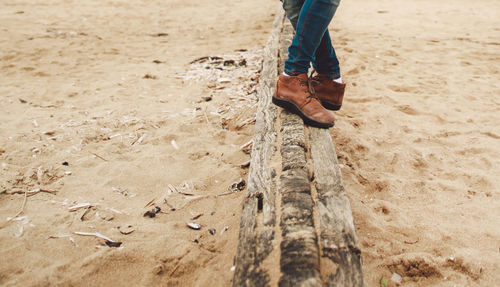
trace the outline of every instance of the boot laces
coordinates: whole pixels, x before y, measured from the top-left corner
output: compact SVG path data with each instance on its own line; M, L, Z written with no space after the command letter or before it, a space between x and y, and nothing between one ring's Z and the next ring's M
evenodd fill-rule
M315 84L320 84L320 81L316 78L312 76L316 73L318 75L319 75L315 69L313 69L310 74L308 78L308 80L310 85Z
M308 97L307 95L306 99L308 99L308 103L313 99L319 100L319 99L316 95L313 85L313 83L320 83L312 77L315 71L314 68L310 75L308 75L307 80L300 80L302 86L307 86Z

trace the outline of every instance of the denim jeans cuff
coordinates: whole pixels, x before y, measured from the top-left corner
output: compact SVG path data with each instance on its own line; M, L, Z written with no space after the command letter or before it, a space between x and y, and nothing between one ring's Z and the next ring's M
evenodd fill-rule
M317 73L319 74L323 74L328 76L328 78L334 80L332 79L337 79L341 77L340 70L338 69L332 72L324 72L316 70Z
M303 71L292 70L285 68L284 71L287 75L294 76L298 75L299 74L306 73L307 75L307 71L301 72Z

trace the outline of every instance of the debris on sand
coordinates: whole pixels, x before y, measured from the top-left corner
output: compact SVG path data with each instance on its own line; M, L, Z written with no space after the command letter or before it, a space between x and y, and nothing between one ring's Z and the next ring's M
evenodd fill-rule
M64 238L68 238L73 245L73 246L78 247L78 245L74 239L70 234L62 233L64 234L52 235L47 238L51 239Z
M143 79L157 79L157 76L153 75L148 73L147 75L146 73L143 77Z
M250 162L252 161L249 160L240 164L238 165L242 168L248 168L250 166Z
M239 180L232 183L229 190L232 192L237 192L241 191L245 188L246 184L246 181L242 178L239 179Z
M203 213L195 213L191 212L192 218L191 216L191 220L195 220L201 217L202 215L203 217Z
M201 229L201 225L199 223L193 222L187 222L186 225L190 228L195 230L199 230Z
M228 230L229 228L229 226L224 226L224 227L221 232L220 235L222 236L224 232Z
M242 178L239 179L239 180L232 183L231 185L228 189L229 191L218 195L216 196L221 196L233 194L243 190L245 188L246 184L245 180Z
M74 234L82 236L91 236L96 237L109 241L114 242L113 240L106 236L100 233L96 232L91 233L87 232L81 232L75 231Z
M391 281L396 282L394 283L400 284L402 281L402 276L397 273L393 273L391 279Z
M118 226L117 228L121 234L126 235L128 235L134 232L135 230L135 229L132 225L129 225L125 226Z
M169 34L164 32L160 32L160 33L151 34L152 37L165 37L169 35Z
M30 191L27 191L26 193L28 197L31 196L32 196L41 192L49 193L51 194L55 194L58 192L54 190L51 190L38 188ZM15 191L7 191L6 194L24 194L25 192L26 191L17 190L13 190Z
M108 221L110 221L114 219L114 215L111 213L106 211L102 211L100 212L96 212L96 215L103 220Z
M203 96L202 99L206 102L210 101L214 98L211 96Z
M246 143L240 146L240 151L241 149L244 153L249 154L250 154L253 146L253 140L251 140Z
M171 144L174 149L179 150L179 146L177 144L175 140L171 140Z
M105 244L110 247L120 247L122 243L123 242L121 242L105 241Z
M122 195L126 197L131 197L131 198L136 196L137 195L129 192L127 191L129 190L119 187L114 187L113 185L112 189L113 191Z
M94 206L90 203L78 203L80 204L73 205L69 207L68 208L69 211L72 212L76 211L83 208L88 208Z
M153 206L155 207L150 210L146 211L143 216L146 217L154 218L156 215L157 214L161 211L161 208L157 206Z

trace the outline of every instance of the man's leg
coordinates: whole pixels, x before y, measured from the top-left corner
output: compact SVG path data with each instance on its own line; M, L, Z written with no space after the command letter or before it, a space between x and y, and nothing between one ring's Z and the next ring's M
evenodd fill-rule
M325 7L330 7L329 3L334 0L284 0L284 7L288 17L295 26L299 28L294 38L295 48L293 42L289 50L289 57L285 65L285 70L288 75L280 75L278 79L274 95L272 99L273 103L287 110L300 116L306 124L322 128L327 128L334 125L334 117L322 106L320 101L312 92L309 79L307 75L309 64L312 59L323 34L331 18L327 12L325 17ZM324 19L323 21L311 21L317 17ZM299 58L301 54L309 55L309 57L305 56ZM300 48L305 48L305 54ZM303 33L298 37L300 30ZM310 9L306 13L304 9Z
M314 57L312 62L315 69L318 73L328 75L328 77L332 79L336 79L340 77L340 71L339 62L336 55L335 51L332 45L328 29L327 29L324 34L318 47L315 52ZM295 31L299 17L300 12L305 0L283 0L283 7L286 13L287 17L290 21ZM339 4L340 0L334 2L335 9L334 14Z
M329 79L337 79L341 77L340 73L340 69L339 62L334 49L332 45L328 29L323 36L321 42L316 51L314 60L313 61L313 66L317 73L327 75Z
M324 36L330 22L335 12L338 5L338 0L307 0L303 1L297 0L284 0L284 7L288 17L295 27L296 32L289 50L289 57L285 64L285 73L291 74L307 73L311 62L315 60L317 48L323 43L326 47L321 48L318 61L326 59L331 59L332 55L333 47L331 47L331 39L329 42L329 37L323 41ZM300 11L297 18L297 7L303 2ZM322 54L328 51L328 57ZM331 50L328 46L329 43Z
M341 108L345 86L340 77L339 63L332 45L327 26L317 48L314 53L314 57L312 58L313 66L320 75L313 78L312 84L315 91L315 95L324 107L331 110L337 110ZM299 18L304 12L303 7L306 0L282 0L284 9L289 20L296 31L296 38L298 34L297 29ZM294 78L281 75L277 85L276 93L272 100L275 102L277 97L283 94L283 91L277 92L281 82L285 82L286 78ZM339 0L333 0L334 7L332 13L334 14L339 4ZM309 62L307 62L307 66L303 71L299 71L298 74L302 73L306 73L309 66ZM291 76L294 72L287 71L285 65L285 72ZM331 79L337 79L334 81Z
M296 28L300 12L305 0L282 0L284 9L287 17L290 21L294 29L295 30L297 29Z

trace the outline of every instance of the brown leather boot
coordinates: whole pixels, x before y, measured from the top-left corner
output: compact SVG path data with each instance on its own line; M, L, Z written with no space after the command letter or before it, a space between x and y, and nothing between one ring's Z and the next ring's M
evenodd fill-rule
M341 108L345 89L346 83L338 83L328 78L328 76L323 74L319 74L314 77L312 77L311 82L315 93L318 98L326 109L333 110L338 110Z
M287 110L300 116L307 125L322 128L328 128L334 126L334 116L322 106L318 99L311 90L309 84L309 80L307 74L299 74L295 76L288 76L280 75L276 87L275 93L272 99L273 103Z

